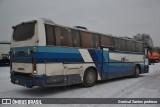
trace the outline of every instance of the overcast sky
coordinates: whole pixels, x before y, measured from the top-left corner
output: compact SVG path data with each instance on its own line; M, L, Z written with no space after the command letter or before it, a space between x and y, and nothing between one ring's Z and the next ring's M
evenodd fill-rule
M58 24L70 26L74 26L79 25L87 27L89 30L119 36L126 36L131 37L138 33L145 33L150 34L153 39L155 46L160 46L160 0L0 0L0 41L5 40L9 41L11 39L12 29L11 27L21 22L35 19L43 17L48 18L52 20Z

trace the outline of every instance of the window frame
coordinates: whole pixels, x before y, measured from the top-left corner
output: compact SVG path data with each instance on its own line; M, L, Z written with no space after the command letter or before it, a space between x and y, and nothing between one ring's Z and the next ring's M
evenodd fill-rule
M56 41L55 30L55 26L54 25L46 24L45 23L45 28L46 40L46 45L48 46L53 46L51 45L55 46L56 46ZM53 44L52 45L50 44L48 45L48 40L47 42L48 38L48 34L46 26L48 26L52 27L53 31Z

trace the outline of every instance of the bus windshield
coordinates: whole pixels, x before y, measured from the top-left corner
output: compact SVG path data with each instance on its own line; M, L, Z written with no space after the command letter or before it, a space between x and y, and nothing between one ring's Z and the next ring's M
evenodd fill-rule
M16 41L22 41L32 38L34 34L35 24L35 22L32 22L28 23L23 23L15 27L14 26L14 30L13 39Z

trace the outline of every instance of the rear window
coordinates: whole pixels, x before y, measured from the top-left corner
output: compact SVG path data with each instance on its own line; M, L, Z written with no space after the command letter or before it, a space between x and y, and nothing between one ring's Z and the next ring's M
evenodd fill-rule
M15 27L14 26L14 30L13 39L16 41L22 41L32 38L34 34L35 30L35 22L30 22L32 23L22 23L22 24Z

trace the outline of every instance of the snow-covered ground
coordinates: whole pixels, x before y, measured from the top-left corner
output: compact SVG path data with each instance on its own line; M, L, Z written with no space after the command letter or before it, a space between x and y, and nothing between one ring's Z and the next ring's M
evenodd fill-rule
M87 88L81 87L80 85L76 85L64 87L54 87L42 88L36 87L29 89L31 88L26 88L22 86L12 84L10 81L10 74L9 72L10 68L8 67L1 67L0 70L0 97L3 98L160 98L160 63L158 63L154 65L150 65L149 73L145 74L141 74L139 78L135 78L129 77L122 78L99 82L93 87ZM111 106L117 106L115 107L122 106L128 107L133 106L142 106L146 107L146 106L150 107L151 105L108 105ZM74 106L91 106L89 105L77 105L73 104L75 105L53 105L57 107L62 106L69 106L67 107ZM94 107L101 106L107 107L105 106L107 105L90 105ZM154 107L159 107L160 105L152 105ZM49 106L54 106L52 105L46 105ZM27 106L31 106L29 105L24 105Z

